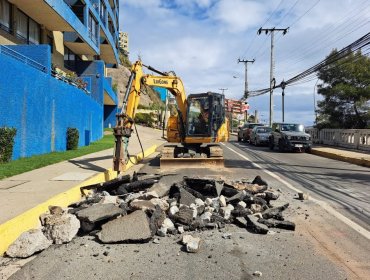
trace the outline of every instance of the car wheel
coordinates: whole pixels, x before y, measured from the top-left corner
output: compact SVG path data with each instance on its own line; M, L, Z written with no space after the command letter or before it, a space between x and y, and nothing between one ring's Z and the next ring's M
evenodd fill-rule
M305 149L306 154L307 153L311 153L312 152L312 148L310 147L309 147Z
M278 146L279 152L284 152L284 145L282 141L280 140L279 139Z
M269 149L272 150L274 149L274 141L271 137L269 140Z

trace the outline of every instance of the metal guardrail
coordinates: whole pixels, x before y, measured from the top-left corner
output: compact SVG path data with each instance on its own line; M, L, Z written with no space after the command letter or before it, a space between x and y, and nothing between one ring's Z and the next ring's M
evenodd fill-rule
M0 45L0 53L4 54L24 63L36 69L45 73L47 73L47 67L39 63L34 60L27 57L15 51L10 48L3 45Z
M357 150L370 151L370 129L322 129L320 130L312 128L313 129L306 129L306 132L310 134L312 138L313 143L323 144L333 146L337 146Z

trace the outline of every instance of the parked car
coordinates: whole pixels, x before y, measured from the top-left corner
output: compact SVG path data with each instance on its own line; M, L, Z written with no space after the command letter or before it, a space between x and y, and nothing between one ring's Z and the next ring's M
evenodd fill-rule
M304 125L295 123L273 123L272 127L272 131L269 140L269 146L272 151L276 145L280 152L297 150L302 151L310 152L312 144L311 137L309 134L305 133Z
M246 123L241 127L239 128L238 135L238 142L242 141L246 142L250 141L250 135L253 128L257 126L264 126L264 124L258 123Z
M250 137L250 143L256 145L256 146L261 145L268 145L269 143L269 137L272 131L270 127L264 126L257 126L252 129Z

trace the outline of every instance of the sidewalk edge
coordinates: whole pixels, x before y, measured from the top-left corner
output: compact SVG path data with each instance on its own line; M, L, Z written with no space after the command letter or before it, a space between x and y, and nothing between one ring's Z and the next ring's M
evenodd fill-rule
M87 185L94 184L111 180L117 177L117 173L111 169L109 169L104 172L99 173L66 191L56 195L44 202L32 208L10 220L0 225L0 257L4 254L9 246L24 232L31 229L36 228L40 226L39 215L48 211L48 206L52 205L64 207L68 206L68 205L81 199L81 195L80 188ZM133 166L140 162L144 158L148 157L156 151L158 145L153 145L142 153L140 153L135 156L131 156L131 160L126 164L126 171Z
M316 148L312 148L311 153L319 156L332 159L346 162L350 163L367 167L370 167L370 160L368 160L364 158L356 158L348 157L343 155L327 152L315 149Z

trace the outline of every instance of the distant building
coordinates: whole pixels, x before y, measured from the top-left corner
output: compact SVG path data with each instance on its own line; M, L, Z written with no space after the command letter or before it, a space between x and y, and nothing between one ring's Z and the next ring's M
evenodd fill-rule
M225 99L225 104L226 110L227 112L231 112L236 114L240 114L245 113L242 111L244 102L240 101L241 100L229 99Z
M119 32L119 46L120 50L127 54L129 53L129 37L127 32Z
M103 127L114 125L117 106L117 97L112 88L112 79L106 76L106 68L119 65L119 34L118 30L119 20L119 0L0 0L0 91L0 127L13 127L17 129L13 158L26 157L31 155L65 150L66 134L68 126L79 129L80 146L86 145L103 137Z

